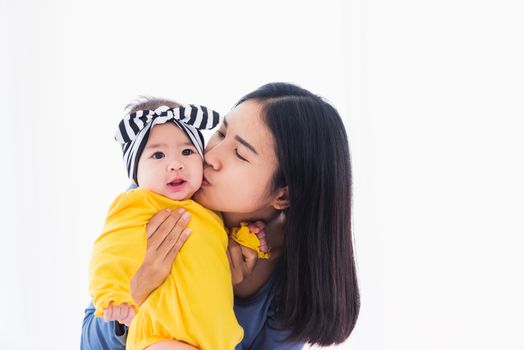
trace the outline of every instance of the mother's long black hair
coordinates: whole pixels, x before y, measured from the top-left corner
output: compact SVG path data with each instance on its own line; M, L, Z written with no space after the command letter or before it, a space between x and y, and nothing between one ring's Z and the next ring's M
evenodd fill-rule
M339 344L348 338L355 325L359 313L360 303L353 249L351 220L352 178L348 140L342 120L335 108L320 97L295 85L284 83L269 83L243 97L238 104L248 100L261 102L264 119L275 139L275 151L279 165L273 179L273 189L288 185L290 205L285 211L285 244L277 286L277 315L283 328L290 331L289 340L321 345Z

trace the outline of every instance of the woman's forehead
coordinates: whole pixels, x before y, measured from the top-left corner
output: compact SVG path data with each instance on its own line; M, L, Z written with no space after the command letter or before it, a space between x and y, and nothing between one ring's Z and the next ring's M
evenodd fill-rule
M260 103L253 100L248 100L236 106L225 116L224 121L228 125L232 123L243 123L256 122L261 121L262 110L262 106Z
M262 117L262 106L257 102L249 100L242 103L231 110L225 117L223 122L228 131L228 134L237 139L239 138L245 141L254 148L260 155L265 154L274 154L273 147L274 143L272 134Z

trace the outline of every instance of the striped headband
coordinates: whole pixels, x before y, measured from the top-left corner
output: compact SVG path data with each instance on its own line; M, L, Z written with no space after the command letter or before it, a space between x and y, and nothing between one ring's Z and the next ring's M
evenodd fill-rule
M196 148L202 158L203 157L204 143L204 139L200 130L211 130L219 124L220 117L217 112L203 106L195 105L185 105L174 108L162 106L154 110L140 110L126 115L119 124L115 137L116 141L122 145L123 155L128 177L138 185L137 174L138 166L138 162L147 142L151 130L153 126L169 122L173 122L185 133Z

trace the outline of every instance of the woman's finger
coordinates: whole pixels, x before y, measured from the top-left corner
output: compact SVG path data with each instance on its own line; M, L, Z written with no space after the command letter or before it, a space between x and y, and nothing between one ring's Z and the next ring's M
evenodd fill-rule
M237 284L241 282L247 278L252 273L255 266L258 260L258 253L254 250L243 246L239 244L231 239L229 239L227 254L231 269L232 277L233 284Z
M232 269L239 270L241 269L243 260L242 257L242 252L239 244L235 241L231 239L229 239L228 244L228 249L231 260L231 265Z
M242 282L244 279L242 264L243 264L241 251L240 246L238 243L231 239L230 238L228 244L228 248L226 251L228 258L230 266L232 279L232 285L236 285Z
M187 228L183 230L178 239L173 246L169 251L166 256L165 259L168 263L172 264L177 255L180 251L183 245L186 241L191 233L191 229Z
M236 285L243 281L242 272L234 268L234 266L229 250L226 250L226 254L228 259L231 271L232 284L235 285Z
M151 218L146 226L146 231L148 240L154 233L155 233L160 225L168 218L172 211L169 207L165 209L158 212Z
M242 257L243 255L243 271L244 277L250 276L258 260L258 254L255 250L242 246L240 246Z
M186 212L184 208L179 209L171 212L167 218L160 224L148 242L150 241L152 247L156 249L160 248L165 240L169 235L170 233Z
M167 259L166 258L170 251L176 244L186 227L190 220L190 216L189 212L185 212L182 216L174 225L158 248L158 252L163 259Z

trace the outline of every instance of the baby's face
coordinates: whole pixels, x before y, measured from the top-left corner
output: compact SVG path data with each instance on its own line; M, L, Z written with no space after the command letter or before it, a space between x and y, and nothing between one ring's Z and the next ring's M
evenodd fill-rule
M139 161L137 176L140 188L148 189L156 193L175 200L189 199L201 186L203 175L203 161L194 145L191 142L184 132L172 123L168 123L157 125L153 127L150 133L148 141L143 151Z

